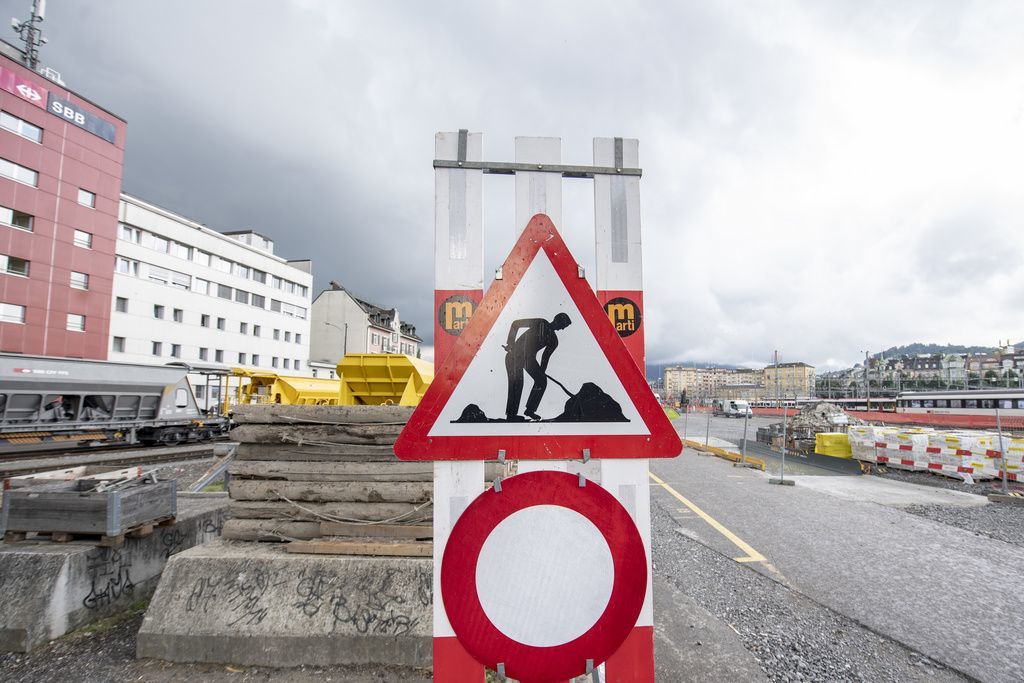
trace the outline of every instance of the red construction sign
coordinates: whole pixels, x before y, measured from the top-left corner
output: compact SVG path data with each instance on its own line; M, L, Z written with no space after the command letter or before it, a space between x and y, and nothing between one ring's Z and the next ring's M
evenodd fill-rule
M626 347L550 219L541 213L531 220L437 373L430 387L395 444L395 454L403 460L475 460L496 458L501 450L507 459L573 459L583 457L585 449L592 458L637 458L676 457L682 450L681 441Z
M476 660L497 671L502 664L506 675L525 682L566 681L607 660L629 635L641 611L647 584L647 565L643 541L629 513L606 489L565 472L535 471L504 480L500 491L493 489L480 495L464 510L447 541L441 567L441 590L448 619L460 642Z

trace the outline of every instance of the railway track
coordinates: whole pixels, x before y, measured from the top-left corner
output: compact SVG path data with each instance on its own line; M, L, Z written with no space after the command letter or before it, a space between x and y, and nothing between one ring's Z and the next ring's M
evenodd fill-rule
M84 451L59 451L37 452L15 456L5 455L0 462L0 478L22 475L86 465L116 468L131 465L143 465L210 458L214 456L216 447L226 442L206 442L202 443L173 446L133 447L121 447Z

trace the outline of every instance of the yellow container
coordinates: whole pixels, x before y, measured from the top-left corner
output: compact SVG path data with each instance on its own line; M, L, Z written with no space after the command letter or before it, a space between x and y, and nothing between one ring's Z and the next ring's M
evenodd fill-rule
M852 450L847 433L817 433L815 440L815 453L828 456L847 459L852 458Z
M341 380L341 405L371 405L394 404L416 407L433 378L433 363L399 354L347 354L337 365L337 372Z

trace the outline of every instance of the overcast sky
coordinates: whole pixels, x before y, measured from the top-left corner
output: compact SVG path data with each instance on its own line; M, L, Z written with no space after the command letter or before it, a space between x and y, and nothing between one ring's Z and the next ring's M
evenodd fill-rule
M60 72L68 86L129 121L124 190L220 230L251 228L276 239L279 256L313 259L316 290L334 279L378 304L395 307L432 344L433 133L464 128L483 133L485 161L512 161L516 135L561 136L563 163L590 164L594 136L636 137L640 145L648 361L654 363L688 360L757 364L778 348L784 360L803 360L822 368L852 365L864 352L915 341L984 344L1024 339L1024 4L1018 1L598 2L425 2L49 0L42 62ZM484 177L487 273L503 260L516 235L512 178ZM593 201L590 181L564 180L564 236L577 258L593 272ZM26 19L31 0L0 0L8 14Z

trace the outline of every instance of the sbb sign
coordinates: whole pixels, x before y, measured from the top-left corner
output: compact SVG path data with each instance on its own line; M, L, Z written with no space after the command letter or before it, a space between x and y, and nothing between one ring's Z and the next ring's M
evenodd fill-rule
M49 112L64 119L70 123L83 129L113 144L116 139L116 130L113 124L89 112L70 101L62 99L51 92L49 94L47 107Z

